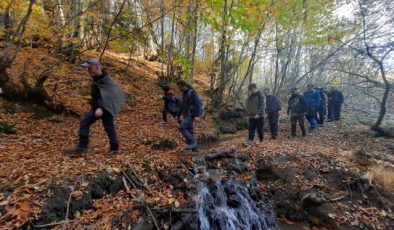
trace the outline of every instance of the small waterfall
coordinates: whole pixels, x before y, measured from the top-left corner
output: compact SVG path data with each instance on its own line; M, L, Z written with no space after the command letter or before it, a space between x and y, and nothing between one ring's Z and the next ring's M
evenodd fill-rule
M197 188L198 189L197 206L199 222L201 230L236 230L240 229L245 230L249 229L254 230L273 230L277 229L276 217L272 206L266 203L260 203L250 197L248 189L233 179L223 181L217 170L213 171L205 171L205 167L203 167L203 160L199 160L197 163L197 172L201 177L210 178L203 180L199 180Z

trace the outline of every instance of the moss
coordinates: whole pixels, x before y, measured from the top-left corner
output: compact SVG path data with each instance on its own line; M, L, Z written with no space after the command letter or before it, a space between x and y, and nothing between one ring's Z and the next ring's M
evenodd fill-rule
M16 130L13 128L16 126L12 125L8 124L9 123L1 122L0 120L0 133L9 134L16 134Z

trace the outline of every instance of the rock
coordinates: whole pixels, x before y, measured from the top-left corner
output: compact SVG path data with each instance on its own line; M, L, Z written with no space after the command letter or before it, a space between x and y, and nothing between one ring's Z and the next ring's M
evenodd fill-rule
M261 181L262 180L276 180L280 178L278 170L277 170L273 167L272 163L266 160L260 160L259 163L259 165L256 171L256 178Z
M329 229L338 229L338 227L335 222L335 221L331 216L330 214L333 213L333 209L331 204L327 202L327 200L324 193L318 192L320 193L309 193L303 196L301 200L302 204L302 207L307 215L307 219L314 224L323 226Z
M229 163L229 167L234 171L240 174L241 174L249 170L249 168L241 161L237 159L234 159Z
M312 181L315 179L320 177L320 175L318 171L317 172L316 168L310 165L308 165L304 172L304 176L307 180Z
M162 140L157 143L153 144L152 147L153 150L171 150L176 149L177 145L176 141L173 139L165 139L167 140Z

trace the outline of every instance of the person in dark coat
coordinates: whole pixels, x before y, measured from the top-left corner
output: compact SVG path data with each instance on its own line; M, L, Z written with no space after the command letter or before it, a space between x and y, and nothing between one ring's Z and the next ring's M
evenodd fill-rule
M317 123L322 126L324 125L325 117L327 113L327 96L325 90L322 88L316 88L315 90L319 93L320 97L320 106L319 106L317 115L318 115Z
M344 102L344 98L342 92L338 90L334 87L332 87L330 93L329 91L328 97L329 117L330 121L335 120L333 121L337 121L341 119L341 111L342 103Z
M91 87L91 93L92 97L91 104L91 109L82 119L80 123L79 134L79 143L73 148L67 151L68 155L73 155L87 153L89 138L89 131L92 124L101 119L105 130L109 138L110 144L110 150L106 154L107 157L112 156L118 153L119 148L114 121L114 117L121 109L126 95L116 81L111 77L107 71L103 70L99 61L95 59L90 59L81 65L82 67L87 68L89 74L93 80Z
M256 84L252 84L248 87L249 95L246 102L246 114L248 117L248 129L249 133L247 142L244 145L248 147L252 146L256 130L257 130L260 143L262 143L264 139L263 129L264 123L265 101L264 97L261 93L257 88Z
M296 88L292 88L291 91L291 95L290 99L289 97L287 114L290 115L291 123L291 137L295 137L296 135L296 131L297 123L298 123L301 129L303 137L304 136L306 136L306 132L304 122L304 117L307 113L308 110L306 102L303 96L299 94L298 89Z
M169 86L165 85L160 87L163 89L164 95L163 94L162 99L164 102L164 108L162 112L162 118L165 125L167 122L167 115L171 113L172 116L177 118L178 123L180 123L181 107L180 109L181 103L181 101L175 96L174 92Z
M317 116L318 108L320 107L321 103L320 94L315 90L314 89L314 85L312 84L308 84L307 86L307 90L304 94L304 98L306 102L308 109L308 113L306 116L307 119L310 124L310 129L313 130L317 128Z
M264 89L264 94L266 98L266 113L268 118L271 136L272 139L276 139L278 135L279 115L280 117L281 108L281 104L278 96L272 94L269 89Z
M179 88L183 93L181 103L181 110L182 120L179 128L188 145L186 148L187 151L198 152L198 147L199 149L198 143L194 135L194 125L195 119L201 116L199 113L201 110L200 106L198 102L199 100L199 96L192 86L184 80L178 80L177 84Z

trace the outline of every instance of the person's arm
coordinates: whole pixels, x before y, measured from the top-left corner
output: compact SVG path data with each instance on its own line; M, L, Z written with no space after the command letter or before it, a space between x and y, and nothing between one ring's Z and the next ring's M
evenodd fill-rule
M291 105L291 96L288 101L287 114L289 114L291 110L290 103Z
M259 98L260 96L258 108L259 113L255 115L259 115L259 117L263 117L264 116L265 108L265 98L260 92L259 94Z
M281 104L281 102L278 96L276 96L276 98L279 108L279 113L282 109Z

